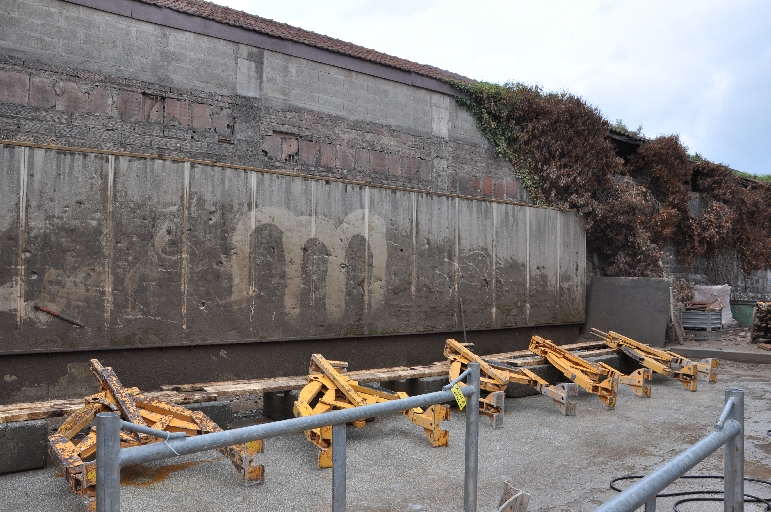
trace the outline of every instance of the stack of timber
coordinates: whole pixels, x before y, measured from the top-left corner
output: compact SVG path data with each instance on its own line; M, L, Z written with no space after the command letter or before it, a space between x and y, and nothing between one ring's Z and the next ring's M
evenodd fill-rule
M758 302L753 314L751 333L752 342L758 342L762 340L767 340L767 342L771 342L771 302Z

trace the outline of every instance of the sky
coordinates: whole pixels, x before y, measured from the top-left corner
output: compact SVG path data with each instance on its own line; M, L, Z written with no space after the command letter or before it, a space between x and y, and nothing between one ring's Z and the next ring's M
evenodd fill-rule
M771 174L771 0L636 1L566 0L496 1L370 0L296 0L289 2L250 0L215 0L221 4L424 64L428 64L478 80L500 83L510 81L541 85L546 91L569 91L597 107L610 122L620 119L632 130L641 125L645 137L678 134L690 152L750 174Z

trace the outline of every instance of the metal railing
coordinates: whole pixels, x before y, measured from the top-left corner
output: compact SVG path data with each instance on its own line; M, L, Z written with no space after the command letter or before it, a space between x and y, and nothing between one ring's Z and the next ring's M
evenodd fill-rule
M479 397L480 370L478 363L469 363L466 371L440 391L417 396L310 416L189 437L182 432L172 433L152 429L123 421L118 413L101 413L97 415L96 486L96 511L101 512L120 512L120 468L128 466L240 444L332 425L333 467L332 512L344 512L346 505L346 471L345 424L358 420L404 411L416 407L425 407L454 400L450 387L465 377L467 385L460 389L469 402L466 411L464 496L464 512L473 512L477 511L477 481L478 463ZM127 448L120 448L120 428L155 436L165 441Z
M738 512L744 510L744 390L728 388L725 392L726 403L722 413L714 427L714 431L668 462L596 509L595 512L631 512L644 505L645 512L656 512L656 495L719 448L724 445L724 512Z

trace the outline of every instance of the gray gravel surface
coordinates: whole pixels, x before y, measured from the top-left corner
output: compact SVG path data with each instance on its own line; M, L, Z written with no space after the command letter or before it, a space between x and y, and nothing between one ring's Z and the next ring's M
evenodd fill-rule
M547 397L537 396L506 400L507 414L502 428L494 431L484 417L480 430L479 511L495 511L506 478L511 478L516 485L532 495L529 511L588 511L610 498L609 481L614 477L629 474L646 474L710 432L723 407L725 387L740 387L746 392L746 476L767 480L771 478L771 389L771 367L727 363L716 385L700 382L697 393L686 392L679 383L654 375L652 399L641 399L626 388L620 390L616 409L608 412L596 397L580 392L577 417L563 417ZM331 471L316 468L316 449L300 435L266 440L266 453L260 457L266 468L266 483L245 488L228 461L215 451L124 469L121 497L123 511L327 511L331 509ZM354 511L462 511L464 413L453 408L451 421L444 423L450 432L450 447L432 449L420 430L401 415L380 418L361 429L348 428L348 509ZM0 476L0 510L83 511L83 501L72 494L54 466L42 470ZM717 452L691 473L722 473L722 458ZM722 503L682 505L682 511L722 511ZM771 498L771 487L747 486L747 492ZM716 484L702 483L676 484L677 489L711 488ZM661 499L658 510L671 510L671 500ZM747 510L762 510L753 504Z

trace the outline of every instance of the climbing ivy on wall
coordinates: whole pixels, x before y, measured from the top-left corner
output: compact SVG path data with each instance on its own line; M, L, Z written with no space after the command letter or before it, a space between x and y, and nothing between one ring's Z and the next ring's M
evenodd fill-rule
M576 209L586 216L588 252L598 258L602 275L617 276L661 276L664 272L661 262L661 246L672 240L678 248L678 256L689 265L697 258L722 249L733 250L742 263L745 272L771 267L771 185L742 178L730 168L691 156L676 135L660 136L645 143L626 162L617 156L608 136L611 125L596 108L569 92L545 92L539 87L514 82L502 83L448 81L465 95L456 96L456 102L470 112L497 155L509 160L535 203L560 208ZM701 192L702 204L694 204L692 192Z

